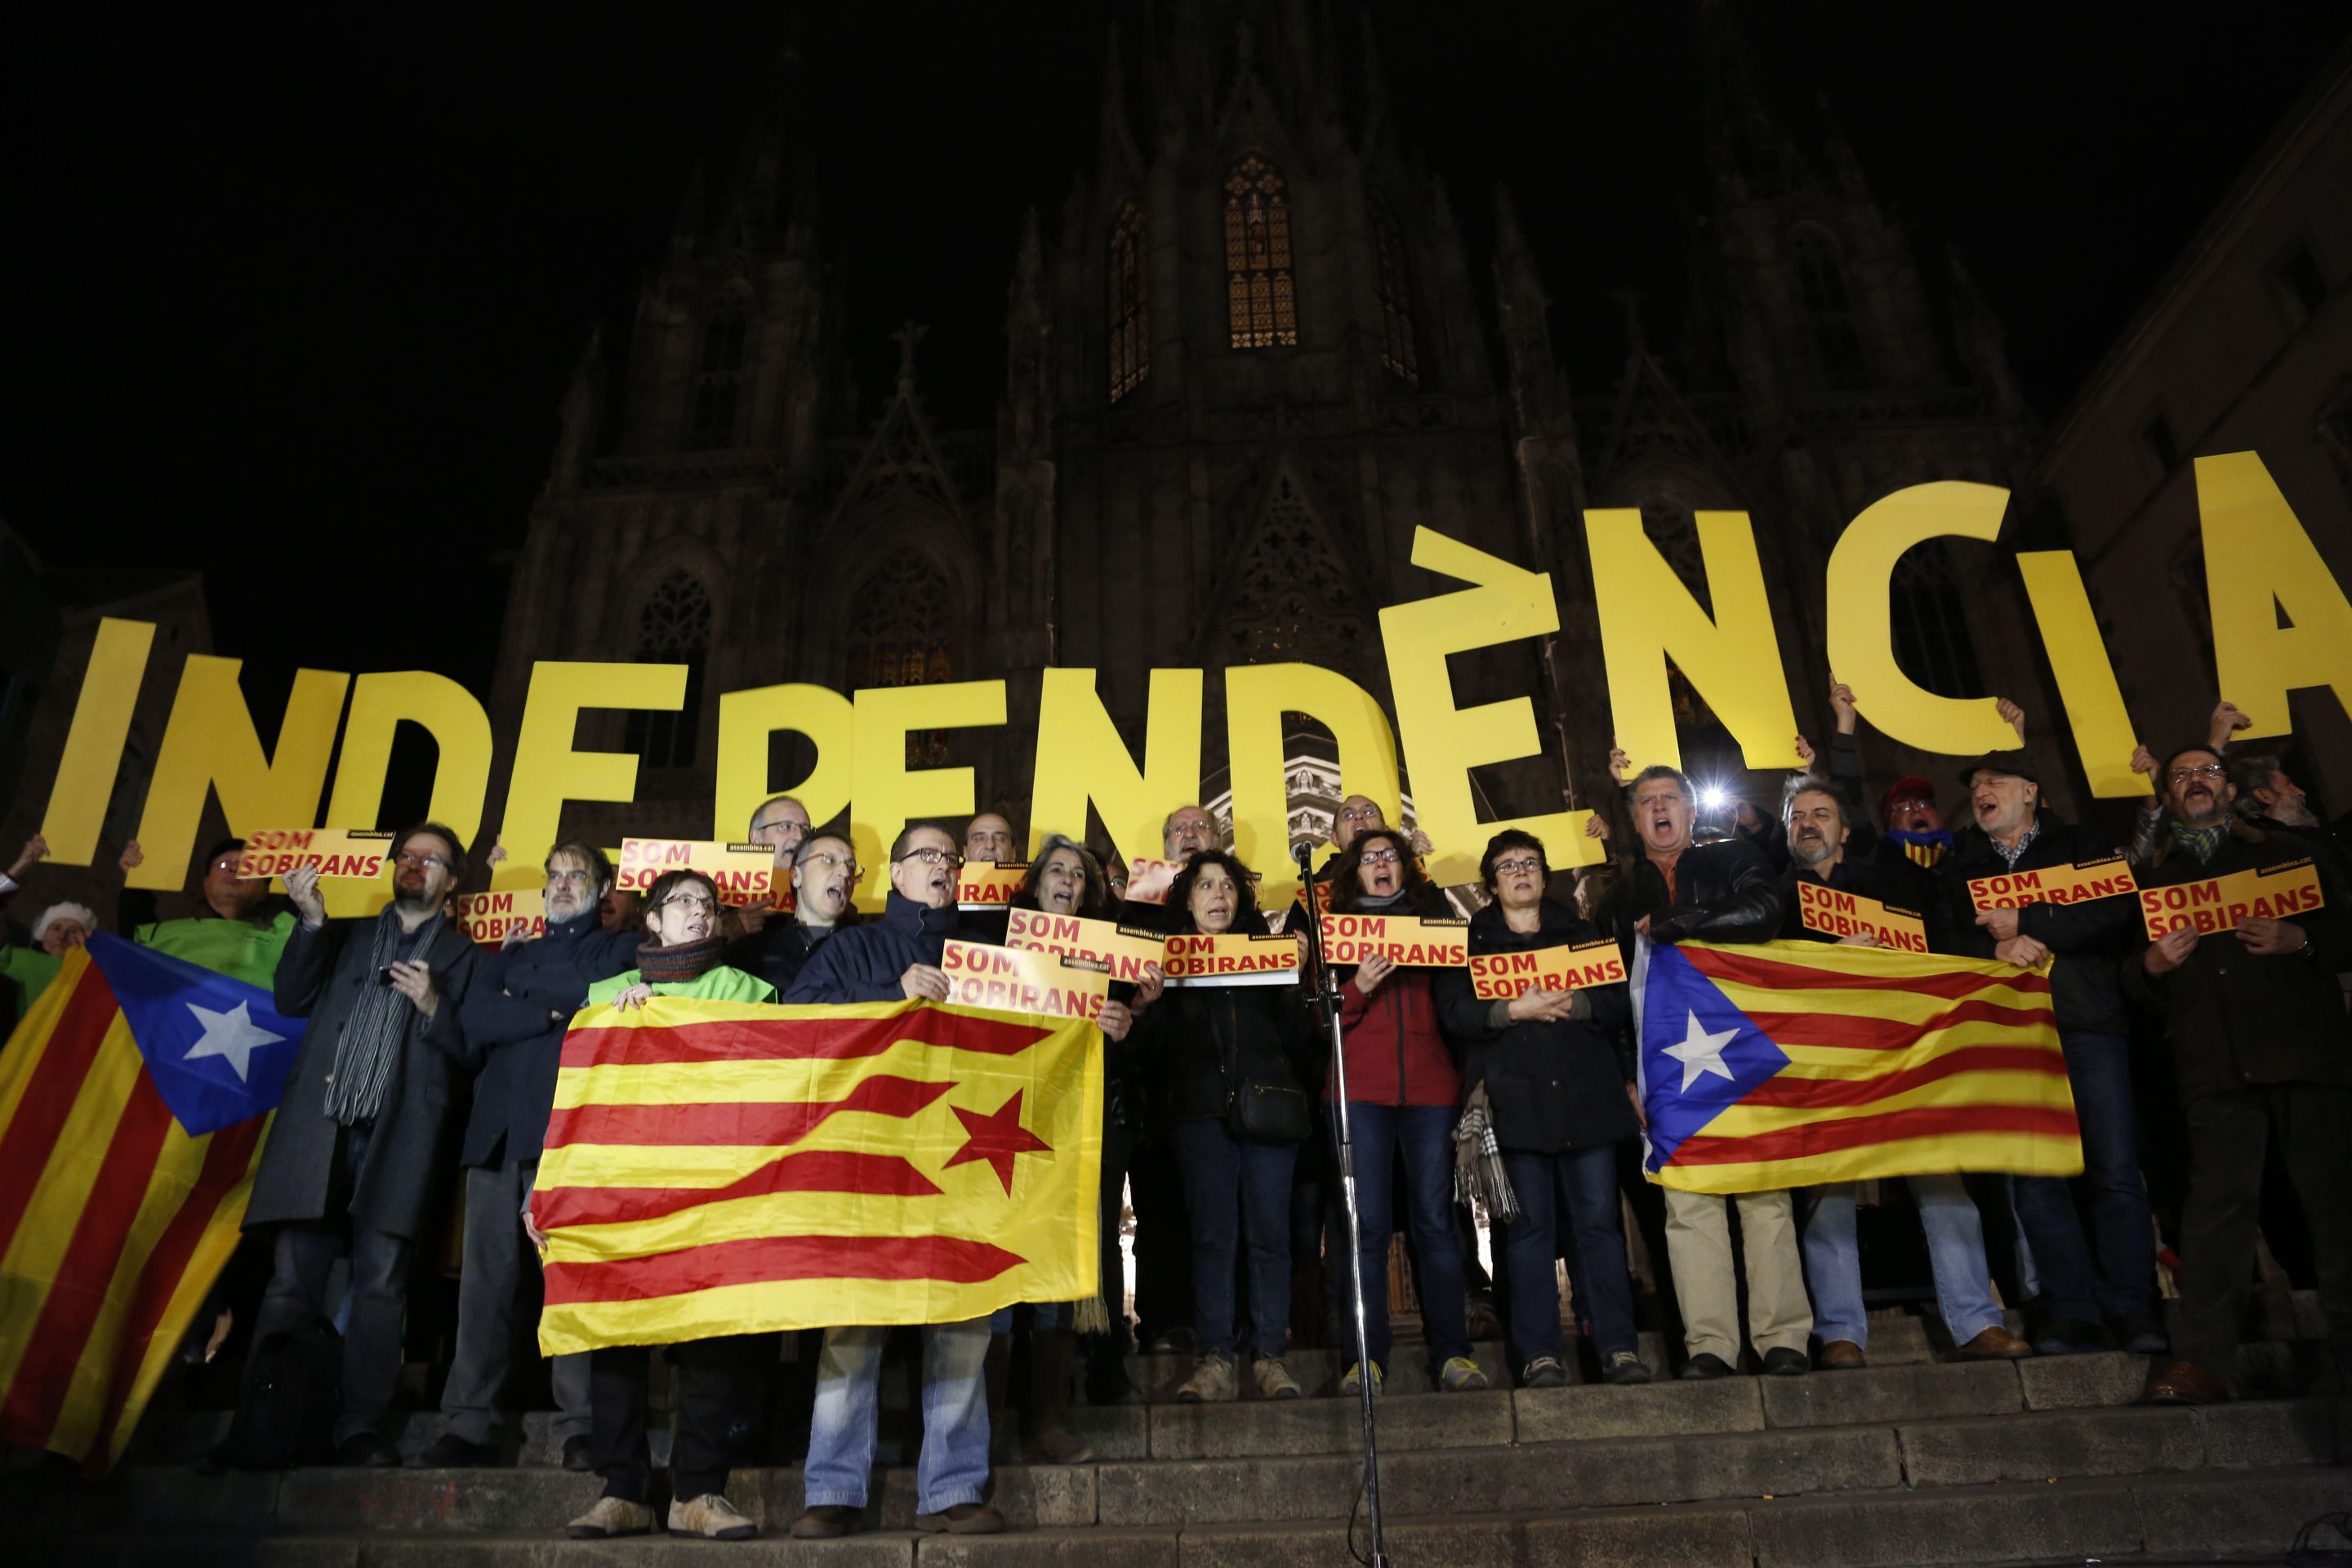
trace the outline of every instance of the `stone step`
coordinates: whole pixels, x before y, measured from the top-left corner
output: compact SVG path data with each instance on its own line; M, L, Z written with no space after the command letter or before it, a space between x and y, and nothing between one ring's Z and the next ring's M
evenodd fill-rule
M1539 1568L1874 1568L2120 1559L2284 1558L2302 1523L2340 1507L2352 1492L2352 1469L2305 1468L1783 1497L1635 1509L1591 1508L1498 1513L1465 1510L1419 1515L1391 1510L1385 1536L1393 1557L1416 1568L1481 1568L1501 1561ZM1345 1560L1350 1531L1344 1521L1045 1530L973 1539L877 1531L815 1547L772 1535L726 1549L660 1537L572 1543L548 1529L463 1534L389 1528L335 1534L292 1532L257 1540L197 1529L120 1531L73 1542L70 1560L94 1568L149 1568L161 1556L184 1568L646 1568L726 1562L743 1564L822 1563L824 1568L1318 1568ZM1359 1521L1353 1543L1365 1549L1369 1533Z

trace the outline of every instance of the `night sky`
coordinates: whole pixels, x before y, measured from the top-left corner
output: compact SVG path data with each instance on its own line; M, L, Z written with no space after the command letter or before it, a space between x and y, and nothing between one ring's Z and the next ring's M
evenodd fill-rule
M718 173L757 107L789 7L771 3L656 8L317 7L264 17L192 6L131 16L103 6L27 6L10 20L4 69L13 202L5 260L10 437L0 449L0 515L51 564L203 568L221 651L243 655L265 738L292 668L438 668L486 691L507 570L554 438L556 404L593 320L628 310L698 164ZM1824 93L1883 200L1905 219L1934 278L1943 245L1956 243L1999 315L2037 412L2056 413L2347 30L2342 5L1875 6L1779 0L1741 9L1769 91L1801 128ZM1139 9L1034 0L1020 5L874 3L812 8L805 33L830 253L848 268L851 341L869 402L888 384L890 324L909 314L932 324L921 364L934 415L948 426L989 425L1002 376L1001 304L1024 209L1053 210L1094 149L1103 20ZM1580 394L1606 393L1624 351L1611 287L1643 286L1654 338L1671 343L1682 269L1682 208L1701 196L1697 78L1685 5L1440 6L1381 0L1373 5L1405 134L1447 180L1483 284L1496 181L1511 186L1553 297L1553 331Z

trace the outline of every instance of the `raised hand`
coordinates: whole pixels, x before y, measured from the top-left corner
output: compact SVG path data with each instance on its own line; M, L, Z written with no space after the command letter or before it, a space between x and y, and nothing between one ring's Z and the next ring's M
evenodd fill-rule
M1817 758L1816 751L1805 736L1799 734L1794 738L1794 748L1801 767L1808 772L1813 771Z
M285 872L285 879L289 896L304 925L314 929L324 925L327 917L323 899L318 889L319 874L315 866L302 866Z
M1996 698L1996 708L2000 718L2011 725L2021 746L2025 742L2025 714L2021 706L2014 701L2005 698Z
M119 868L127 873L143 864L143 851L140 842L134 839L127 842L118 860Z
M1858 719L1858 710L1852 689L1847 684L1838 680L1832 672L1829 697L1834 714L1837 731L1843 734L1855 733Z
M1626 774L1631 763L1630 755L1621 747L1612 745L1608 761L1609 773L1612 783L1622 786L1626 783Z
M19 879L27 870L49 854L49 847L42 836L37 833L27 838L16 862L10 867L8 874L12 879Z
M2153 783L2157 783L2157 774L2161 763L2144 742L2137 745L2129 763L2131 771L2145 775Z
M2252 721L2231 700L2223 700L2214 709L2209 721L2209 744L2216 750L2225 746L2232 734L2252 728Z

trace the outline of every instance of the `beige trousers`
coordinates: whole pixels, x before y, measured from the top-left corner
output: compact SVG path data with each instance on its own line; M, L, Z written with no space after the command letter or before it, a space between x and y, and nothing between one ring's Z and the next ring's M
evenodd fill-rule
M1727 1207L1738 1204L1748 1300L1748 1335L1759 1354L1784 1346L1804 1352L1812 1325L1790 1190L1781 1190L1725 1197L1671 1190L1666 1191L1666 1238L1675 1287L1683 1318L1686 1355L1709 1353L1737 1366L1741 1341Z

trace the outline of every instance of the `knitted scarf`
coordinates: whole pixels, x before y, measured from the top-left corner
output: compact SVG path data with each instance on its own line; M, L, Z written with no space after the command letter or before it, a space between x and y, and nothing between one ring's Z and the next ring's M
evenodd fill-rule
M437 910L411 933L402 931L397 905L386 907L377 917L359 995L337 1039L333 1069L327 1085L324 1110L344 1127L373 1121L380 1114L385 1091L409 1024L419 1016L410 999L381 980L383 970L404 955L413 960L426 954L443 922Z
M2176 820L2171 824L2174 842L2194 856L2200 866L2209 862L2228 837L2230 829L2226 820L2206 828L2193 827Z
M1499 1155L1486 1085L1482 1080L1470 1093L1466 1108L1453 1134L1455 1146L1454 1199L1475 1211L1483 1205L1490 1220L1508 1224L1521 1218L1520 1208Z
M726 946L724 936L715 933L699 941L664 946L648 943L637 950L637 964L644 980L649 984L679 984L691 981L719 964Z

